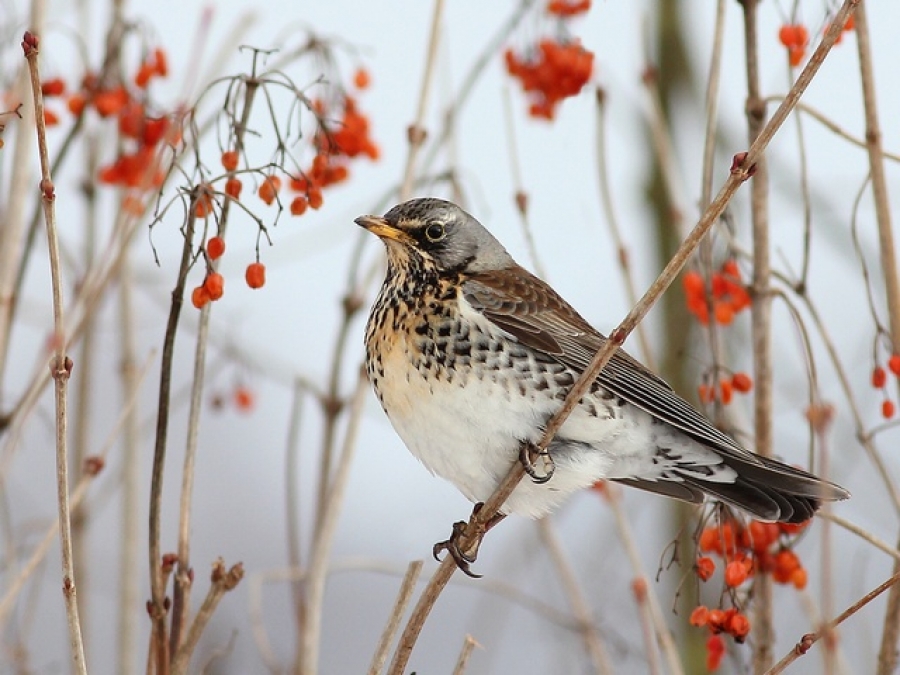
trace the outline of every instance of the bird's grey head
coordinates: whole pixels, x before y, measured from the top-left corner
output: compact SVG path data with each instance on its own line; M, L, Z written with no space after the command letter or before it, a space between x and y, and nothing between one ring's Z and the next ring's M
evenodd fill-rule
M507 268L516 263L501 244L472 216L458 206L448 201L435 198L418 198L400 204L388 211L384 216L362 216L356 219L356 223L377 235L386 243L389 255L399 262L414 251L426 260L431 261L439 271L476 272Z

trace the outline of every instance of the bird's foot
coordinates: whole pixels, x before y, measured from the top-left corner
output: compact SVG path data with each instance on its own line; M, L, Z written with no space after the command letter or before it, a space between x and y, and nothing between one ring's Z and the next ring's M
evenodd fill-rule
M539 449L535 444L526 441L521 444L519 456L519 460L522 464L525 471L535 484L543 484L549 481L552 477L555 471L555 464L547 449Z
M450 539L436 543L433 547L433 556L437 561L441 561L440 555L444 550L451 556L459 569L468 576L472 578L478 578L482 576L471 571L471 565L476 561L481 542L486 532L503 519L505 514L496 514L486 521L482 521L478 516L484 504L480 502L475 505L468 522L464 521L458 521L453 524Z

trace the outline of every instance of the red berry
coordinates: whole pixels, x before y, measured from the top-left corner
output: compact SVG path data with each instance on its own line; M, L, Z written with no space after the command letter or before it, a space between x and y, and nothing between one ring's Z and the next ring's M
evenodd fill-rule
M223 238L218 236L214 236L207 241L206 248L207 253L210 259L216 260L222 256L225 250L225 242Z
M250 288L255 289L261 288L265 283L265 265L258 262L254 262L247 266L245 276L246 282Z
M877 389L880 389L884 387L886 383L886 373L884 369L880 366L876 366L873 370L871 378L872 386Z
M888 367L891 372L896 376L900 376L900 354L893 354L888 361Z
M882 414L885 419L889 419L893 417L895 413L895 404L890 400L885 400L882 404Z

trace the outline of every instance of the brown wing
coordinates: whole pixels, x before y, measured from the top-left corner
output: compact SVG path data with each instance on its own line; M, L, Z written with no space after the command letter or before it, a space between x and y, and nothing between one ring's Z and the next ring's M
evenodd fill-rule
M521 343L554 358L578 375L586 369L596 353L606 343L606 337L597 331L548 285L522 268L518 267L474 274L463 283L464 298L475 308ZM695 440L716 450L725 457L740 464L749 477L759 472L762 480L768 472L774 471L791 481L793 493L828 499L843 499L849 494L841 488L822 481L806 472L761 457L742 448L731 438L718 429L688 402L674 392L668 384L622 350L618 349L598 377L598 382L610 392L680 430Z

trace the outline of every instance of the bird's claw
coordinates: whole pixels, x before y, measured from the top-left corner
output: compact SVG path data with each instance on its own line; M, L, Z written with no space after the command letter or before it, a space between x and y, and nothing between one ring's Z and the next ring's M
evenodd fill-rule
M475 563L484 529L481 525L481 535L471 544L465 546L462 540L467 533L468 522L458 521L453 524L452 532L449 539L435 544L432 552L436 561L441 562L440 554L445 551L451 556L459 569L468 576L472 578L481 578L481 575L471 571L471 564ZM473 513L473 519L477 512L477 508Z
M539 448L531 442L526 441L521 444L519 458L525 471L535 484L543 484L549 481L552 477L555 471L555 463L547 450Z
M484 504L480 502L475 504L468 522L464 521L458 521L453 524L452 532L449 539L435 544L432 551L434 558L441 563L440 553L446 550L461 571L471 578L481 578L482 576L471 571L470 567L476 560L481 543L486 533L505 518L505 513L498 512L485 518L479 516Z

